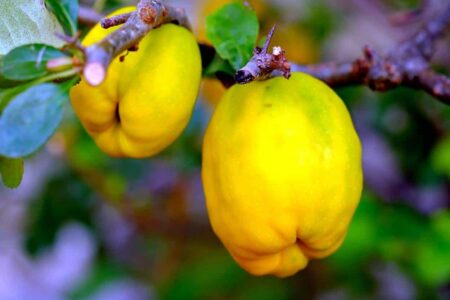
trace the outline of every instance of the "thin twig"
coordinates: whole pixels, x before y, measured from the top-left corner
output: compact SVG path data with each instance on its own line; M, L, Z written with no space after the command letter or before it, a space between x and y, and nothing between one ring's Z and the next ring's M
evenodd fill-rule
M432 71L425 71L420 74L409 86L417 89L421 89L448 104L450 104L450 78L436 73Z
M367 72L368 67L361 60L357 60L353 63L334 63L334 62L310 65L304 65L292 64L292 72L301 72L309 74L320 79L325 82L332 87L336 87L358 85L364 84L364 80L363 78Z
M263 48L257 47L254 49L253 56L247 64L236 73L235 77L236 83L243 84L256 80L264 80L271 76L276 72L288 79L291 75L291 67L285 56L285 51L280 47L274 47L272 53L268 53L269 46L273 36L276 27L274 24L268 35Z
M85 49L85 53L86 63L84 69L84 78L91 86L96 86L102 83L106 76L106 72L109 65L113 59L128 49L133 47L138 44L143 37L151 30L163 24L174 22L186 27L190 27L184 10L165 5L161 0L142 0L138 3L136 11L132 12L126 21L123 26L106 37L101 41Z
M114 16L109 18L105 18L101 20L101 24L102 28L106 29L112 27L123 24L128 21L128 20L132 14L133 13L125 13L127 14L122 14Z

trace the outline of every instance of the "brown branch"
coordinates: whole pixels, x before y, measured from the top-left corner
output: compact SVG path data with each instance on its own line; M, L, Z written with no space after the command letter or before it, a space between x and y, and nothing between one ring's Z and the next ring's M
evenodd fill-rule
M269 46L273 36L276 27L274 24L268 35L263 48L257 47L254 49L253 56L245 66L236 72L235 79L238 84L245 84L255 80L264 80L272 76L276 72L288 79L291 75L291 67L285 56L285 51L280 47L274 47L272 53L268 53Z
M380 55L370 48L366 46L363 51L365 55L349 63L326 63L311 65L301 65L291 64L293 71L308 73L322 80L333 87L353 85L366 85L376 91L386 91L399 86L404 86L425 91L444 103L450 104L450 78L436 73L431 69L430 61L436 49L436 42L444 37L450 28L450 3L439 16L428 21L424 26L408 39L401 43L386 55ZM262 60L263 64L252 63L254 56L247 66L236 73L237 80L246 83L254 80L265 79L269 76L278 75L270 72L271 65ZM271 71L278 71L278 65ZM244 78L244 70L248 76Z
M136 10L129 15L123 26L106 37L101 41L85 49L85 57L84 78L91 86L96 86L102 83L106 76L106 72L109 65L113 59L128 49L133 47L138 44L143 37L151 30L163 24L174 22L186 27L190 27L184 10L165 5L161 0L140 0ZM105 23L110 23L106 20Z
M367 72L367 67L362 61L358 60L353 63L327 63L312 65L302 65L292 64L292 72L300 72L307 73L324 81L329 85L333 87L349 86L354 85L360 85L364 83L362 78Z
M105 18L101 20L101 24L102 28L106 29L112 27L126 23L132 14L133 13L125 13L127 14L122 14L114 16L109 18Z
M237 72L234 79L224 74L218 74L218 79L230 86L235 82L242 83L247 83L254 80L263 80L269 77L282 75L289 79L290 70L308 73L324 81L332 87L355 85L366 85L376 91L386 91L401 85L416 89L423 90L445 103L450 104L449 77L437 74L431 70L430 61L435 51L435 43L444 36L450 26L450 4L440 15L429 21L416 33L385 55L380 55L369 47L365 47L363 56L347 63L326 63L311 65L302 65L290 64L285 58L283 49L275 47L273 53L268 52L271 37L273 33L273 28L263 48L256 48L253 56L246 66ZM108 66L113 58L121 54L126 50L135 48L141 39L152 29L168 22L174 22L189 27L184 11L162 4L161 0L141 0L135 12L103 20L102 24L105 28L122 24L123 26L100 42L85 49L86 59L84 70L84 76L90 85L98 85L104 80ZM208 56L214 55L215 51L204 45L199 46L204 46L202 52L202 60L207 61ZM80 8L80 15L84 14Z
M432 71L425 71L420 74L409 86L417 89L421 89L432 95L438 99L440 99L445 103L450 105L450 78L436 73Z

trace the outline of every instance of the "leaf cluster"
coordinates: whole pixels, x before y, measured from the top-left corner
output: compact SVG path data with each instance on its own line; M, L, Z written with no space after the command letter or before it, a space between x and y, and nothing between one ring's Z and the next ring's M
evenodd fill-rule
M0 173L6 186L13 188L19 186L23 173L23 157L29 156L43 146L54 133L61 122L70 87L78 80L78 76L71 66L51 71L47 66L49 61L66 57L70 59L71 54L55 47L64 43L54 34L62 29L65 34L72 36L77 32L77 22L78 2L67 0L60 1L46 0L45 7L40 7L38 2L27 3L26 7L21 5L22 0L15 3L9 0L0 4L6 9L19 7L19 11L23 11L25 16L20 24L10 21L10 14L1 14L0 23L10 24L10 36L24 36L18 33L24 30L30 32L36 31L33 11L39 12L43 18L38 24L51 24L55 26L42 26L37 33L38 37L32 36L14 41L12 50L0 57ZM55 17L60 23L52 21Z

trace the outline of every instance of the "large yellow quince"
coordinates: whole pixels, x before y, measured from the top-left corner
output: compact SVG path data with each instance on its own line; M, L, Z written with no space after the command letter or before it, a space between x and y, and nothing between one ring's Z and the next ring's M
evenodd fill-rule
M192 33L182 27L172 24L167 24L151 31L139 44L137 52L129 52L122 63L117 57L109 67L106 80L98 87L91 87L84 81L71 89L71 100L73 108L87 131L103 151L112 156L141 158L156 154L168 146L179 136L186 126L190 118L197 97L201 76L201 60L198 45ZM83 41L83 45L87 46L97 42L117 28L105 30L98 24L91 30ZM110 16L134 11L135 7L128 7L118 10Z
M235 85L227 92L214 113L204 138L202 175L209 217L213 229L238 264L251 273L257 275L271 274L282 277L292 275L305 267L310 259L325 257L336 251L343 241L361 195L362 185L361 146L347 109L339 97L324 83L306 74L294 73L290 79L275 78L262 82L254 82L244 86Z

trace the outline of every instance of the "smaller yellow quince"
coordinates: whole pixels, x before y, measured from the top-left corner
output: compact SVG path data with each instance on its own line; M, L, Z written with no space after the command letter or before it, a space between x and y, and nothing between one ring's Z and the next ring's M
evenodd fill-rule
M139 44L137 52L129 52L122 63L117 57L109 67L106 80L98 87L89 86L84 80L71 90L71 100L73 108L80 119L84 127L103 151L111 156L140 158L155 155L172 143L183 131L189 120L197 97L201 76L201 60L198 45L192 33L183 27L172 24L167 24L151 31ZM98 23L88 34L82 44L88 46L98 42L117 28L103 29ZM134 11L135 7L128 7L117 11L110 16Z

